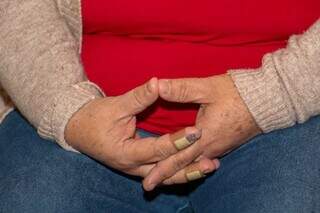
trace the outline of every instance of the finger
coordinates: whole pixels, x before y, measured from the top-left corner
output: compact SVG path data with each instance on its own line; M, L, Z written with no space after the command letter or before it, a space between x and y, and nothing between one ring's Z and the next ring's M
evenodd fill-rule
M206 100L210 91L208 88L210 88L209 85L209 81L205 78L185 78L181 79L165 79L159 80L159 93L160 97L168 101L174 102L185 103L202 103L200 104L206 103Z
M182 150L188 147L192 148L191 145L201 138L201 133L202 131L195 127L187 127L177 132L172 134L168 134L158 137L151 137L139 139L131 139L125 142L124 153L128 158L132 162L136 162L137 166L138 165L149 163L157 162L177 153Z
M157 78L153 78L144 84L130 91L119 97L120 99L120 108L129 115L135 115L141 112L156 101L158 97L158 82Z
M171 177L167 179L162 182L163 185L169 185L180 184L189 182L197 180L205 177L206 175L211 173L216 170L220 167L220 161L217 159L211 160L207 158L203 158L199 161L191 164L183 169L179 171ZM148 165L143 165L125 172L128 174L145 178L155 166L157 164L146 164ZM146 191L150 191L154 189L155 188L147 188L149 187L145 185L143 180L143 186Z
M207 158L203 158L199 161L191 164L183 169L179 171L173 176L167 179L162 182L163 185L167 185L180 184L189 182L197 180L203 178L208 174L216 170L220 167L220 163L218 159L211 160Z
M139 166L135 168L127 170L127 171L124 172L126 173L134 176L138 176L144 178L149 174L152 169L156 164L147 164L145 165Z
M184 168L191 163L200 156L202 152L199 143L195 143L193 146L187 149L181 151L174 155L173 155L166 159L157 163L157 164L151 171L144 181L144 185L146 190L152 190L154 187L172 176L180 170Z
M193 163L179 171L171 177L163 181L164 186L165 185L169 185L185 183L199 179L205 177L205 175L210 173L218 168L220 164L218 160L211 160L207 158L204 158L200 161ZM136 176L143 177L143 178L147 176L150 172L156 165L157 164L146 164L132 169L126 170L125 173ZM143 186L146 190L150 191L147 187L146 185L146 188L143 181Z

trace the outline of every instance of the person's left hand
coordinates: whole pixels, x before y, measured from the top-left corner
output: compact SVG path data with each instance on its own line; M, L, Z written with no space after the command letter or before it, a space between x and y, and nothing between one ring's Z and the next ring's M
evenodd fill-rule
M207 78L191 78L167 80L160 80L159 85L159 95L164 99L171 102L187 103L188 102L201 104L197 115L196 122L196 127L202 129L202 138L193 145L193 153L185 155L183 151L178 154L181 156L170 157L158 163L144 180L143 185L146 190L153 190L156 185L162 184L167 185L176 184L175 179L171 178L174 174L191 163L200 159L204 156L212 159L223 155L229 152L243 144L251 138L260 133L260 130L256 124L246 106L240 96L230 76L228 75L220 75ZM175 164L175 167L169 166Z

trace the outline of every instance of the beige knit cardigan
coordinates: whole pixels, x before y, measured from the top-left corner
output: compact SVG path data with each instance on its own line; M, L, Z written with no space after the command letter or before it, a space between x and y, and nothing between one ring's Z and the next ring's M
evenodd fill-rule
M0 101L0 115L2 119L13 109L9 97L20 112L35 126L42 137L54 140L67 150L73 150L64 139L64 132L66 124L73 114L79 110L82 106L94 98L104 96L98 86L88 81L83 71L79 56L82 34L81 5L80 0L0 0L0 83L4 89L0 89L1 96ZM282 49L264 56L262 66L258 69L253 70L247 69L229 71L242 97L260 128L265 132L291 126L298 122L305 122L309 117L320 114L320 19L302 35L291 36L287 48ZM8 96L4 95L5 90Z

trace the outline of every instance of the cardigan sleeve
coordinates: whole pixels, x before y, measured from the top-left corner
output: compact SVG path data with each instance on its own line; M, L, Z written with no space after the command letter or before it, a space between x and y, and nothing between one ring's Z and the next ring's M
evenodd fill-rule
M265 132L269 132L278 129L289 127L297 123L303 123L311 117L320 114L320 19L301 35L294 35L290 37L286 48L278 50L264 56L261 67L257 69L230 70L229 72L241 96L259 127Z
M81 64L76 41L66 23L58 11L56 0L0 0L0 82L18 109L37 129L40 135L45 138L55 140L64 148L68 150L76 151L67 144L64 138L64 131L67 124L72 115L92 99L103 96L103 92L94 84L87 80Z

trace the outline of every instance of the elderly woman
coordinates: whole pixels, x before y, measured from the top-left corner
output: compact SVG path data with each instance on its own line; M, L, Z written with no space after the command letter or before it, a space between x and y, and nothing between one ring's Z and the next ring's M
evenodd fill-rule
M269 1L257 5L255 1L194 1L182 2L165 0L160 2L146 1L133 2L127 1L71 0L1 0L0 5L0 82L6 93L0 103L2 122L0 126L0 212L318 212L320 196L320 118L316 117L320 112L320 5L319 0L293 1ZM207 174L205 181L176 185L202 178ZM56 141L67 152L47 140ZM174 185L171 187L156 187L162 185ZM144 191L140 183L142 179Z

